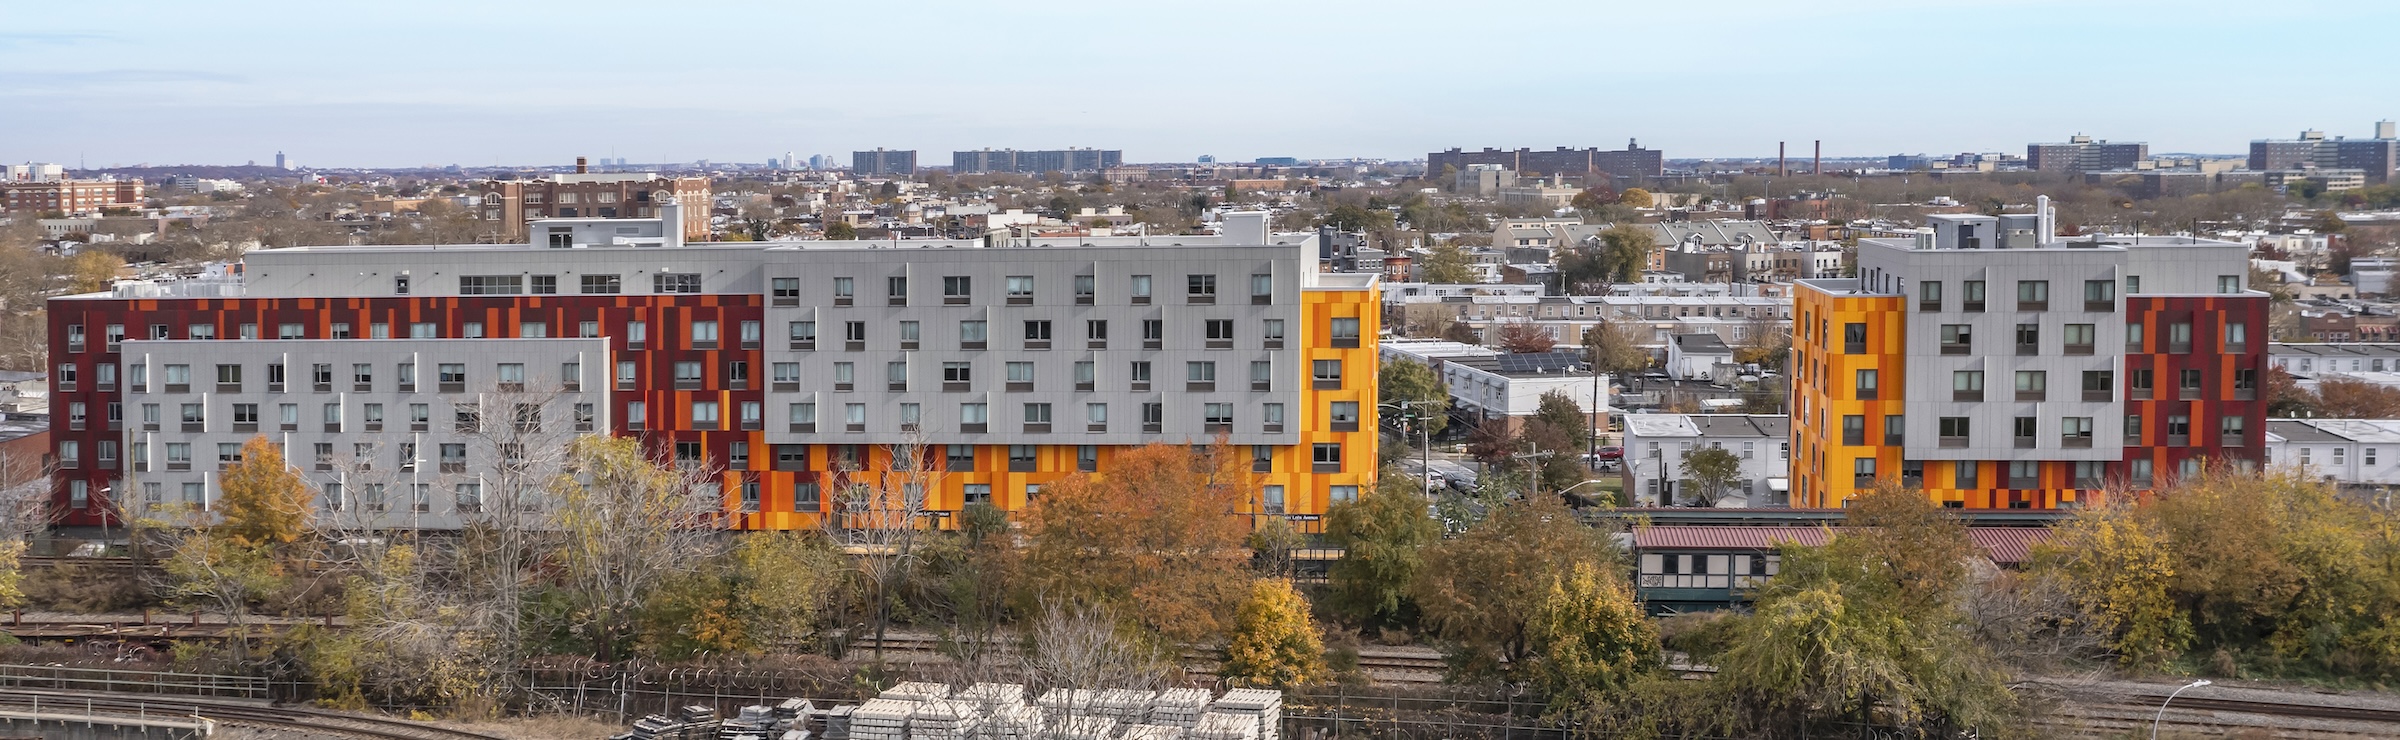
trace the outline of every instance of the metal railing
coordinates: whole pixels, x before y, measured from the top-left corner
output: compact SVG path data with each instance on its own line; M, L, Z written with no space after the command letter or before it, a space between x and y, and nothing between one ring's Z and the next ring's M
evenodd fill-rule
M263 700L270 698L268 679L258 677L210 674L140 671L15 664L0 664L0 687L23 689L31 688L67 691L100 691L130 693L222 697Z

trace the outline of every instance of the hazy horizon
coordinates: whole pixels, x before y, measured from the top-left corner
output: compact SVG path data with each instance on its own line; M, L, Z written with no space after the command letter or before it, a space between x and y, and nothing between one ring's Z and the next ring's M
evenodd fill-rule
M2225 2L2121 2L2100 9L2073 2L1976 0L1929 8L1898 0L1603 7L1592 3L1237 2L1198 7L1076 2L1019 6L925 3L908 15L881 7L729 3L704 9L618 2L335 7L285 2L250 3L240 10L132 1L12 6L0 50L0 159L87 167L270 164L279 149L305 167L554 166L584 156L645 162L750 161L881 148L918 150L921 165L947 164L953 149L1120 148L1128 162L1247 161L1261 156L1415 158L1449 147L1622 147L1629 138L1676 159L1772 157L1778 140L1799 160L1822 138L1829 158L2012 150L2077 134L2150 144L2152 152L2242 153L2248 141L2319 129L2331 136L2370 137L2374 120L2400 117L2400 81L2380 73L2381 30L2400 26L2400 6L2302 0L2266 6Z

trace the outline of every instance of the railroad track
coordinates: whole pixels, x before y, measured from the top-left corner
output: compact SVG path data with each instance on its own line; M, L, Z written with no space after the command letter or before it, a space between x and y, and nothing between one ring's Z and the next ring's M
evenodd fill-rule
M0 692L0 706L38 706L53 712L85 710L95 714L119 716L198 717L225 725L299 730L373 740L508 740L498 736L375 716L193 697L16 689Z
M2160 715L2161 696L2134 694L2104 694L2061 701L2054 711L2035 717L2034 724L2065 732L2146 734L2155 719L2161 727L2181 732L2209 734L2247 733L2262 737L2322 738L2333 737L2400 737L2400 710L2203 697L2179 696Z
M1397 654L1376 647L1360 651L1359 668L1381 683L1440 683L1448 665L1439 657ZM908 657L946 659L940 654L938 638L917 634L891 634L884 639L885 652ZM1196 673L1207 674L1212 672L1219 656L1206 651L1189 651L1183 656L1186 668ZM853 644L850 649L851 655L861 655L873 649L872 639L865 639Z

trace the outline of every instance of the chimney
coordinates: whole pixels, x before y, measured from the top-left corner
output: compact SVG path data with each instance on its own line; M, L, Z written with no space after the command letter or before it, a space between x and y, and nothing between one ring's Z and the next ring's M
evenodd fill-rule
M587 158L579 155L576 159L576 166L575 173L582 174L588 173Z
M1812 161L1812 167L1811 174L1814 175L1822 174L1821 166L1822 160L1822 140L1814 140L1814 155Z
M1777 175L1782 176L1786 174L1786 142L1778 142L1778 156Z

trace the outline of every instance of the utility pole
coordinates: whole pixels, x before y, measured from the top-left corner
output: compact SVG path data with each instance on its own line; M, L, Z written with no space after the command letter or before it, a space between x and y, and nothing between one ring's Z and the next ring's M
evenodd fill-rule
M1510 458L1516 460L1546 460L1554 455L1555 451L1542 451L1537 444L1531 448L1531 452L1526 453L1512 454ZM1535 467L1530 470L1529 481L1530 494L1540 494L1540 472L1538 461Z

